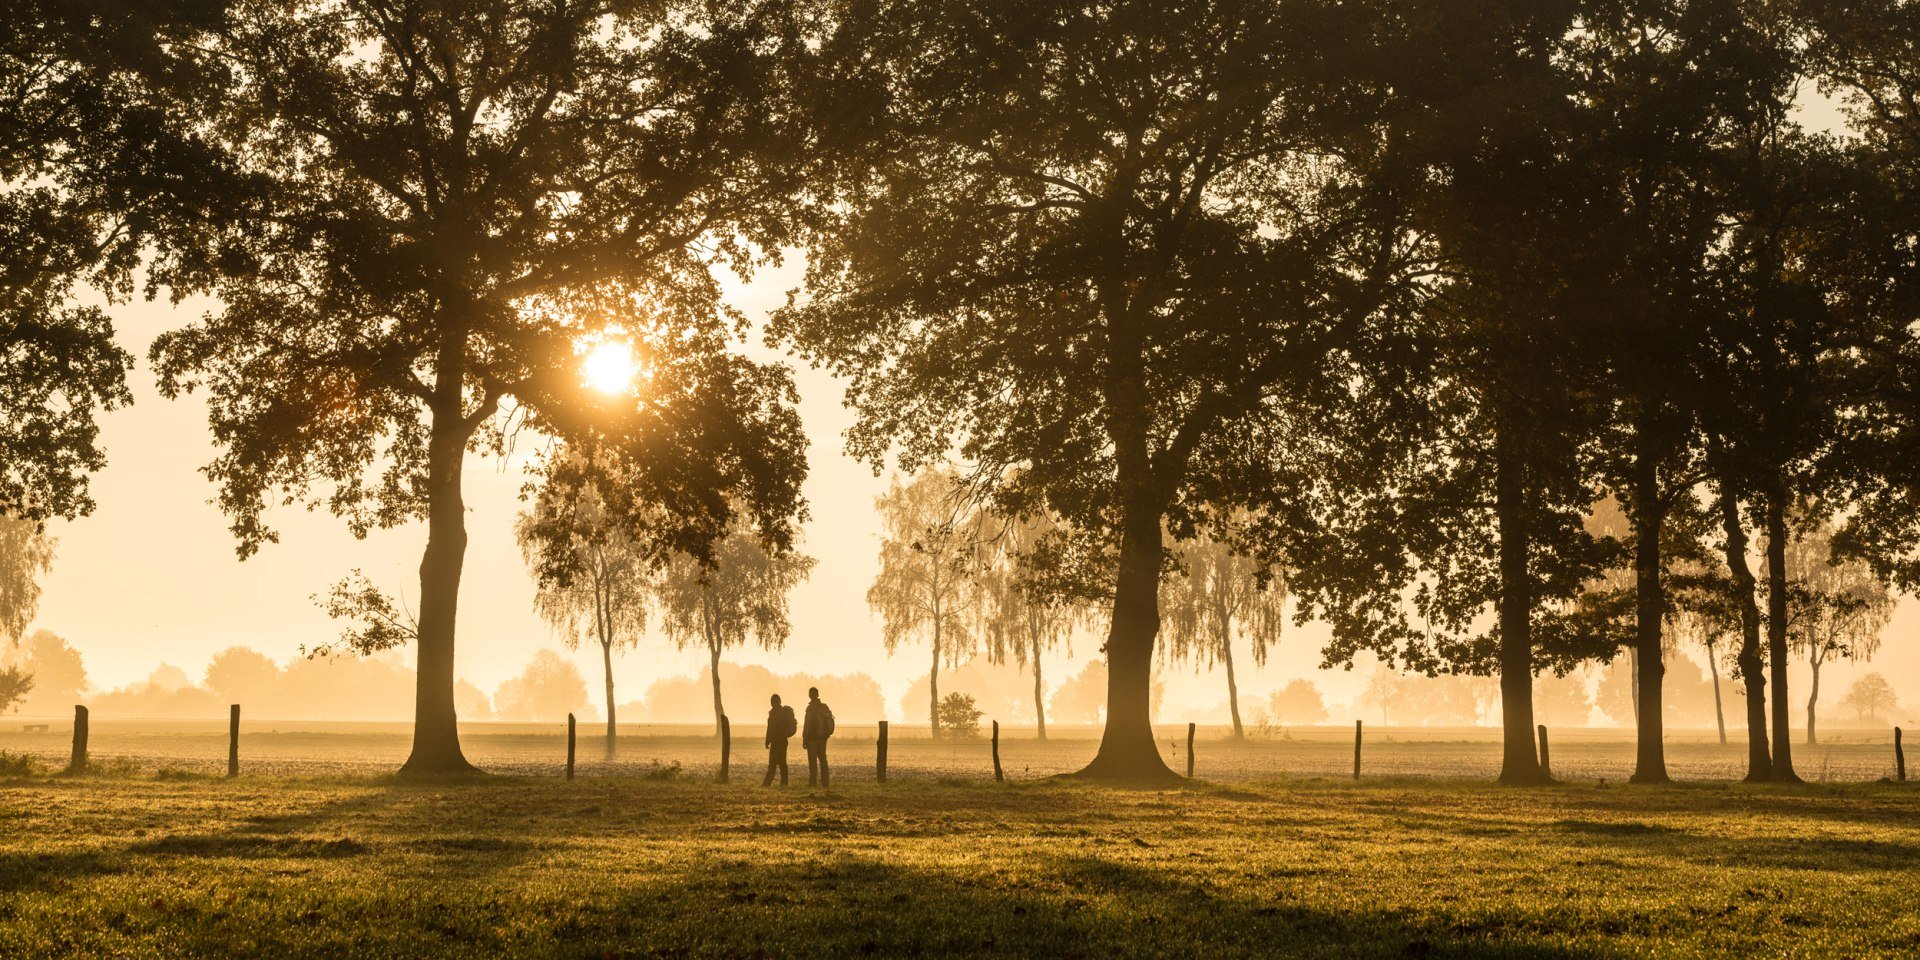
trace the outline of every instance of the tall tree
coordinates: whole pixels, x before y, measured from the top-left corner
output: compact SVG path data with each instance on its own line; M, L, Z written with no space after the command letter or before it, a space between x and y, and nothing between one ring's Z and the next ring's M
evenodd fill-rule
M596 482L539 487L532 504L516 519L515 532L525 560L536 576L535 611L561 635L570 650L578 648L586 621L602 653L606 716L606 751L615 753L617 726L612 656L616 649L636 645L646 626L651 555L618 520L600 492L599 483L618 480L603 473Z
M1180 544L1174 553L1181 572L1163 583L1161 601L1168 641L1162 648L1164 657L1194 661L1205 667L1220 665L1225 671L1234 739L1244 739L1233 650L1236 639L1247 640L1255 666L1264 665L1269 647L1281 640L1287 599L1285 574L1258 563L1227 541L1204 534Z
M1892 616L1894 597L1865 561L1833 556L1831 524L1811 523L1801 535L1786 545L1784 552L1788 589L1788 634L1791 645L1805 656L1811 673L1806 706L1806 743L1817 743L1817 710L1822 666L1836 657L1859 661L1870 660L1881 644L1881 633Z
M1408 91L1414 108L1402 123L1421 177L1414 193L1416 222L1435 245L1435 279L1399 404L1348 421L1339 464L1309 463L1321 501L1306 519L1287 518L1279 536L1312 541L1296 543L1300 605L1334 627L1326 661L1348 663L1363 649L1423 671L1498 674L1501 688L1502 783L1536 783L1546 779L1536 754L1531 682L1540 668L1566 669L1609 643L1565 628L1561 611L1608 556L1610 545L1588 534L1579 521L1595 495L1586 459L1599 415L1593 371L1572 333L1594 315L1594 189L1578 139L1584 121L1573 79L1562 65L1577 4L1477 1L1402 5L1408 34L1393 56L1395 88ZM1354 489L1392 491L1391 496L1353 496Z
M985 553L976 566L984 637L989 661L997 664L1011 661L1031 669L1034 682L1034 703L1038 739L1046 740L1045 683L1042 662L1048 652L1063 645L1071 656L1071 632L1088 618L1085 601L1060 588L1051 575L1064 544L1059 522L1049 514L1041 513L1029 516L993 516L986 519L988 538L980 545Z
M1695 500L1707 469L1703 425L1720 393L1721 343L1715 339L1728 312L1708 264L1727 245L1730 210L1727 169L1740 170L1740 137L1792 102L1792 39L1779 32L1764 6L1725 0L1623 0L1586 5L1568 60L1587 110L1590 169L1612 223L1595 238L1603 253L1605 293L1612 308L1581 340L1606 372L1611 425L1602 445L1608 487L1625 503L1633 529L1638 715L1635 782L1666 782L1661 699L1663 628L1670 606L1666 569L1668 513Z
M233 216L211 223L204 244L219 251L218 310L155 341L151 354L165 395L205 388L219 456L207 467L244 557L276 538L264 512L269 501L323 504L356 532L423 519L416 712L409 773L471 770L459 747L453 695L456 609L466 542L462 473L468 453L503 449L508 425L528 427L627 465L631 490L619 515L638 530L652 515L672 518L671 545L700 556L740 510L780 541L798 507L804 445L787 372L728 352L744 321L722 304L716 264L744 270L788 236L785 196L797 169L780 112L764 109L785 83L782 27L753 0L688 0L638 6L612 2L244 0L226 4L223 22L194 40L199 55L231 71L221 97L188 105L250 188ZM582 383L581 357L610 340L629 350L640 370L635 391L588 390Z
M1385 18L1373 3L1243 0L957 5L926 0L834 4L834 29L821 48L833 72L825 115L843 123L831 138L846 161L821 188L826 220L811 239L807 297L776 316L775 336L845 378L859 421L848 436L851 452L880 464L897 448L905 470L937 459L957 437L991 500L1043 506L1102 538L1115 559L1105 653L1110 669L1106 728L1088 776L1164 780L1172 777L1155 745L1149 708L1167 527L1184 536L1194 515L1227 514L1272 491L1270 460L1289 444L1292 419L1351 405L1353 387L1383 368L1376 350L1419 294L1402 200L1391 188L1398 141L1386 122L1392 87L1365 70L1379 63L1374 37Z
M787 549L772 546L743 525L715 543L705 561L681 551L670 555L649 586L661 615L661 628L681 650L698 644L708 652L716 735L725 712L719 670L723 651L752 642L769 651L783 648L791 631L787 608L791 591L808 577L816 560Z
M882 618L884 643L890 655L902 644L924 637L931 650L929 718L933 737L941 736L939 672L942 665L956 666L975 652L981 639L979 631L982 517L967 501L957 473L944 463L925 467L906 484L894 477L887 492L875 501L883 526L879 571L867 594L867 602Z

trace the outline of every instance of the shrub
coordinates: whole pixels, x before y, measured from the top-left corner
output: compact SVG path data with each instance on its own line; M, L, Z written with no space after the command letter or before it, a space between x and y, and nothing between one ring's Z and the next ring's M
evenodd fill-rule
M0 777L25 777L34 775L40 771L41 765L37 759L29 754L0 750Z
M949 694L940 701L938 716L942 730L963 737L978 737L980 733L979 726L983 712L977 708L973 696L956 692Z

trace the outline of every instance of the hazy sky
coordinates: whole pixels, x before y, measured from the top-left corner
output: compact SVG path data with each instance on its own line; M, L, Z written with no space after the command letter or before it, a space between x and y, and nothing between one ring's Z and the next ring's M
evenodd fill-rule
M101 433L111 464L93 480L97 512L76 522L52 525L60 544L35 627L54 630L82 650L95 688L115 687L143 679L161 662L180 666L197 679L214 652L240 643L282 660L338 632L309 599L357 566L389 591L414 598L425 527L415 524L355 540L332 515L282 508L270 515L282 538L245 562L236 560L226 520L209 501L215 490L198 471L214 454L200 396L169 402L158 396L143 358L157 333L195 319L209 304L136 303L111 307L122 344L141 360L131 377L135 405L104 417ZM794 635L784 652L741 651L736 658L786 671L872 674L883 685L889 711L899 713L899 698L928 665L923 646L887 656L863 597L875 571L879 529L872 503L886 481L842 452L841 434L851 421L833 377L799 366L801 411L811 442L806 493L812 512L802 548L821 561L793 598ZM560 643L531 612L532 587L511 534L525 456L506 461L471 458L466 475L469 539L460 607L457 673L488 691L520 670L536 648ZM1332 703L1352 700L1364 683L1364 671L1316 671L1323 628L1292 629L1263 670L1241 651L1241 690L1249 701L1299 676L1312 676ZM635 699L657 677L703 671L704 654L677 652L655 635L615 662L620 699ZM1920 695L1919 605L1903 598L1876 664L1908 699ZM1224 679L1183 667L1165 671L1168 693L1164 717L1224 700ZM733 289L732 300L755 318L779 303L801 275L796 261ZM1098 651L1098 640L1076 641L1073 663L1060 656L1046 664L1051 681L1060 682ZM1829 668L1823 685L1834 703L1861 669L1842 662ZM592 690L599 690L598 652L585 648L573 654Z

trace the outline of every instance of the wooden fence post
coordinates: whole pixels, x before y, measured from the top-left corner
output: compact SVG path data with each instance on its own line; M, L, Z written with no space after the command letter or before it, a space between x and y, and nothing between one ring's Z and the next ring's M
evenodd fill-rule
M719 777L719 782L723 784L730 782L730 755L731 743L730 720L724 713L720 719L721 743L721 755Z
M574 779L574 714L566 714L566 780Z
M992 756L995 780L1000 783L1004 780L999 751L999 724L996 719L992 724Z
M1196 724L1192 722L1188 723L1187 739L1187 768L1186 772L1189 779L1193 778L1195 770L1194 746L1195 742Z
M878 724L876 762L877 782L886 783L888 748L888 721L882 720Z
M1551 778L1551 772L1549 754L1548 728L1542 723L1537 728L1539 759L1539 765L1542 775Z
M1362 742L1363 721L1356 720L1355 729L1353 771L1353 777L1356 781L1360 778Z
M231 704L230 709L228 771L227 775L231 778L239 776L239 737L241 708L239 704Z
M1894 727L1894 745L1897 773L1897 782L1906 782L1906 767L1902 742L1902 732L1900 727Z
M73 740L71 757L68 772L73 773L83 773L88 764L88 723L89 717L88 708L83 705L75 705L75 712Z

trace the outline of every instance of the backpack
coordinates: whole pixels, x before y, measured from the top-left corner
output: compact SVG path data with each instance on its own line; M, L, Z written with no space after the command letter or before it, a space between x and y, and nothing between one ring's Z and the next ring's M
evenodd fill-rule
M791 737L798 731L798 723L792 706L782 705L780 717L783 738Z
M835 731L835 720L831 709L822 702L821 707L824 717L822 735L824 737L831 737Z

